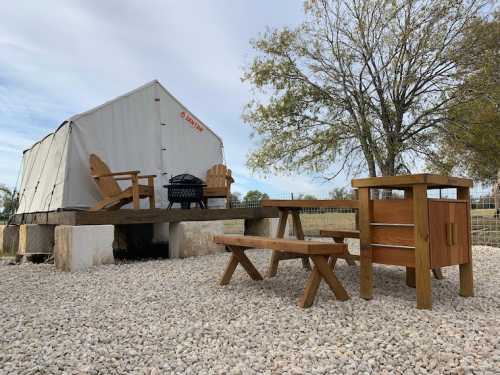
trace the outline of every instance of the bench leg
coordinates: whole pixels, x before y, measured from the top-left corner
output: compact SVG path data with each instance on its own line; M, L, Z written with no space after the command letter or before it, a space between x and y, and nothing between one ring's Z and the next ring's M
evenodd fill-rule
M280 258L280 252L276 251L273 250L272 253L271 259L268 270L267 275L268 277L272 277L276 276L279 264Z
M312 306L322 278L325 280L338 300L344 301L350 299L346 291L340 282L336 277L333 271L337 258L333 257L328 258L324 256L311 256L314 266L306 283L306 286L303 294L298 303L298 306L302 308L307 308Z
M311 256L311 257L315 265L318 269L320 274L330 287L330 288L338 299L342 301L348 300L349 296L343 286L334 274L333 269L329 265L327 259L329 258L325 256L316 255Z
M251 278L256 281L263 280L263 278L258 271L251 262L244 252L244 250L240 248L230 247L234 255L238 260L238 261L243 267Z
M321 276L318 269L315 264L312 270L306 283L306 286L303 294L299 300L298 306L302 308L306 308L311 307L313 303L319 287L321 279Z
M227 285L231 279L234 272L238 264L238 260L233 253L232 255L231 253L230 259L226 267L226 269L220 281L220 285Z
M234 272L238 264L241 264L248 274L252 279L258 281L263 279L261 275L248 258L244 253L244 249L238 247L228 246L232 253L229 262L223 275L220 282L220 285L227 285L231 279Z

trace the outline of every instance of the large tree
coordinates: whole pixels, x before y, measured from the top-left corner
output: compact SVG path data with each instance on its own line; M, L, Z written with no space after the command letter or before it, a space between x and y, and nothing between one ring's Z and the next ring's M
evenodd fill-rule
M248 165L255 170L281 172L295 170L329 173L331 177L347 166L353 175L366 169L370 176L391 175L407 172L415 156L425 151L432 142L432 129L441 123L452 98L451 91L458 83L456 62L451 56L456 42L478 13L484 2L477 0L307 0L305 4L305 20L299 27L292 29L269 30L252 42L257 54L243 76L255 88L255 98L247 105L243 117L252 127L261 145L249 157Z
M436 129L437 145L429 155L429 160L433 168L441 173L456 173L456 171L464 171L477 180L493 185L497 214L500 214L500 31L500 13L496 13L489 19L477 19L467 31L458 46L455 57L462 80L461 84L455 89L454 98L449 108L447 120L444 125Z
M261 191L255 190L251 190L246 193L246 194L243 199L243 203L246 205L256 205L260 204L260 201L264 199L269 199L269 198L268 194L260 192Z
M436 134L438 141L436 148L429 156L434 168L443 173L452 173L456 170L462 170L476 179L488 183L495 183L500 177L500 24L500 13L495 13L491 19L477 19L467 31L457 49L456 60L462 80L461 84L455 89L454 98L449 108L447 120L442 126L436 129Z

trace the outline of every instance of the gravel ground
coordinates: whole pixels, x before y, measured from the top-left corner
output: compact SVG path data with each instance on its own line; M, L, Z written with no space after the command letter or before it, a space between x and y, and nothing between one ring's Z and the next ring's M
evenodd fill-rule
M403 269L396 267L376 267L374 300L364 301L358 297L357 267L350 267L340 260L336 271L352 298L346 302L335 301L324 283L313 308L301 310L294 305L301 294L307 276L296 259L282 262L277 278L253 283L239 267L230 285L221 288L217 283L229 254L186 259L139 262L99 267L83 273L58 273L52 265L0 266L0 374L116 374L120 373L153 374L174 373L289 374L432 373L498 373L500 368L500 248L474 247L476 297L465 299L458 296L458 267L444 269L445 280L433 280L434 311L417 311L414 290L405 287ZM266 269L270 252L250 250L249 256L262 272Z

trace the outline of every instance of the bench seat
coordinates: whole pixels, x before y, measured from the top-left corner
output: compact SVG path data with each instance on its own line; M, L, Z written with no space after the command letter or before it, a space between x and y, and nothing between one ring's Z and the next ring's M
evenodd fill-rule
M257 281L263 279L261 275L243 251L253 248L262 249L267 249L288 254L291 256L298 255L306 257L311 259L314 265L313 269L306 284L304 292L298 303L300 307L305 308L311 306L317 293L321 280L325 280L328 285L337 298L342 301L349 299L347 292L334 273L335 262L338 256L347 253L347 245L342 243L333 243L314 241L297 240L252 236L214 235L214 242L221 245L226 245L228 249L232 252L229 262L219 284L227 286L236 268L240 264L252 279Z
M320 231L320 235L321 237L342 238L342 239L347 238L354 238L359 239L360 235L360 234L359 230L339 230L321 229Z
M326 255L341 254L346 250L346 245L340 244L334 244L326 242L272 238L256 236L242 236L220 235L214 237L214 242L218 244L230 245L251 248L258 248L269 249L283 252L300 254L305 255Z

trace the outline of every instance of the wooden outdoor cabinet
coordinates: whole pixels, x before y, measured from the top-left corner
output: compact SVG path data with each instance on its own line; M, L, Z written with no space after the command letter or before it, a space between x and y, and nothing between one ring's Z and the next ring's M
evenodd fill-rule
M465 296L473 296L473 288L470 219L470 197L469 190L472 185L472 180L428 174L360 179L352 180L352 186L359 189L360 268L360 295L366 299L372 299L373 288L372 263L402 266L406 267L408 286L417 288L417 308L432 308L430 271L433 270L436 275L440 275L440 268L459 265L460 274L460 295ZM371 189L404 190L404 199L371 199ZM457 199L436 199L428 198L427 191L433 189L448 189L457 188Z
M371 232L372 259L374 263L397 265L415 268L415 226L413 218L412 199L395 199L393 200L371 200L372 209ZM457 200L453 201L449 200L427 199L429 243L428 249L431 269L468 263L470 259L469 249L470 233L468 229L468 218L470 214L467 202Z

